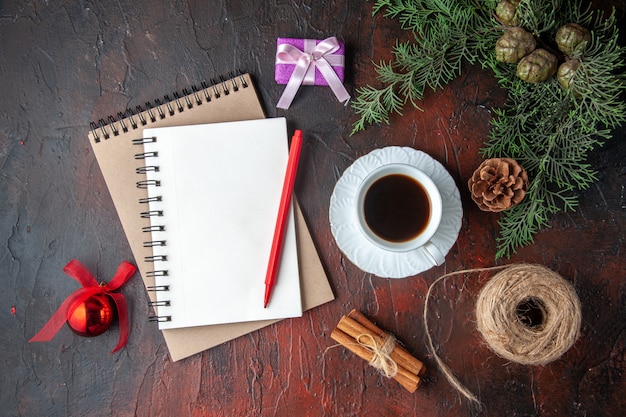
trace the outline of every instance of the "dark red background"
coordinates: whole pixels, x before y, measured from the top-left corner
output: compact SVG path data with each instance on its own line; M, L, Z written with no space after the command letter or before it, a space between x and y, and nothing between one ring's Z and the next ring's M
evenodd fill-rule
M276 37L341 38L347 46L347 88L351 91L375 80L372 62L387 58L396 38L407 39L398 22L371 15L371 1L119 1L113 2L87 1L0 1L0 230L4 244L0 246L0 414L8 416L397 416L618 416L626 414L626 324L626 259L624 255L626 215L626 131L622 126L604 147L593 152L590 161L598 171L598 183L580 194L579 210L553 216L551 226L536 235L535 242L506 261L494 261L498 216L478 211L464 184L482 158L478 152L487 137L492 108L503 104L505 96L487 70L468 66L444 91L427 92L420 111L408 108L388 126L375 126L350 137L354 111L338 103L327 88L302 88L288 112L274 108L283 88L272 81ZM132 328L127 348L110 356L118 336L117 327L97 338L80 338L64 327L50 343L27 344L77 284L61 272L68 260L78 258L103 280L111 277L120 261L133 258L86 135L90 121L237 69L252 73L268 116L287 116L291 128L302 128L305 140L296 191L337 299L294 320L287 320L173 364L160 333L146 318L150 313L142 281L135 276L122 290L129 301ZM460 236L441 267L401 280L386 280L362 272L343 256L332 237L328 219L329 200L336 181L351 163L371 150L389 145L411 146L426 152L445 165L461 190L464 212ZM421 317L427 286L443 273L507 262L537 262L555 270L574 284L582 302L583 322L580 340L560 359L544 367L523 366L500 359L487 348L475 328L473 308L478 291L489 276L461 276L447 281L435 290L429 324L439 354L483 403L481 411L464 399L446 381L426 351ZM422 387L411 395L343 348L331 348L330 333L341 316L356 307L401 340L429 369ZM615 3L620 24L625 21L623 1Z

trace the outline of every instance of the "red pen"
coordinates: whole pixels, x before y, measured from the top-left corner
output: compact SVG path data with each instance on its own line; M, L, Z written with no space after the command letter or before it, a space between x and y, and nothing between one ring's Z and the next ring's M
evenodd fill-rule
M299 130L295 130L291 143L288 159L285 178L282 191L277 220L273 239L265 282L264 308L267 308L276 279L279 268L284 235L291 206L291 197L293 193L298 164L302 146L302 132Z

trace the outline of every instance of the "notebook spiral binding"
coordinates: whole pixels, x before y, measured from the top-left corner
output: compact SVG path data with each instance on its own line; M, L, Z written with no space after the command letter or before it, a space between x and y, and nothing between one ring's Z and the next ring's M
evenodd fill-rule
M165 95L162 100L156 99L152 102L146 102L144 106L137 105L134 109L129 108L122 112L118 112L116 116L111 115L104 119L100 119L96 122L91 122L90 127L95 143L108 139L112 136L118 136L122 132L127 133L130 129L135 130L161 119L173 116L184 111L230 94L237 91L241 88L248 88L249 84L242 75L232 76L228 79L221 77L219 81L213 80L212 85L202 82L200 87L193 85L190 89L186 88L182 90L182 95L176 91L171 95Z
M159 157L157 152L140 152L135 155L135 159L150 159L149 164L136 169L137 175L142 175L142 179L136 182L136 187L144 189L151 187L160 187L162 183L158 180L148 180L143 177L147 172L160 172L160 168L155 159ZM149 234L151 240L147 240L143 242L143 247L147 248L162 247L167 246L166 241L152 238L152 232L165 232L165 225L152 223L148 226L142 227L142 232ZM163 217L165 213L161 210L147 210L139 213L141 218ZM131 140L133 145L142 146L147 143L153 143L157 141L157 137L143 137ZM154 269L145 274L150 277L168 277L170 272L166 269ZM167 261L167 255L158 255L148 256L143 259L147 262L154 263ZM156 315L149 316L148 320L152 322L166 322L171 321L171 315ZM139 204L148 204L152 202L158 202L162 201L162 195L156 195L139 199ZM150 301L149 305L153 307L169 307L171 301L160 299L155 301ZM169 285L156 285L148 288L148 291L169 291Z

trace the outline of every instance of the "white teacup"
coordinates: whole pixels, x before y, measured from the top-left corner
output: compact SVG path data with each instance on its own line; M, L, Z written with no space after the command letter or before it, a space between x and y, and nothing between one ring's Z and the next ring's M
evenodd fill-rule
M413 166L401 163L393 163L379 167L367 175L358 188L356 196L358 224L365 237L375 245L385 250L396 252L405 252L421 249L433 265L441 265L444 261L444 254L430 241L438 229L442 215L442 199L436 184L424 172Z

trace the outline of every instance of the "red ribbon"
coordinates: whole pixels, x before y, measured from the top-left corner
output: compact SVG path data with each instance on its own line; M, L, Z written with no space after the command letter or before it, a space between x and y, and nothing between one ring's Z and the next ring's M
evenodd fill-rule
M43 342L50 341L65 323L75 308L90 297L97 294L104 294L110 296L116 305L119 321L120 335L116 346L110 353L118 351L126 345L129 335L130 328L126 300L123 294L111 292L125 284L136 271L136 267L125 261L120 264L111 282L99 284L89 270L78 260L72 260L62 270L68 275L80 283L84 287L77 290L66 299L40 331L28 341L31 342Z

